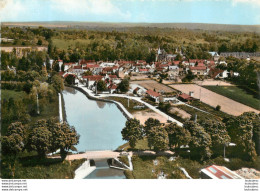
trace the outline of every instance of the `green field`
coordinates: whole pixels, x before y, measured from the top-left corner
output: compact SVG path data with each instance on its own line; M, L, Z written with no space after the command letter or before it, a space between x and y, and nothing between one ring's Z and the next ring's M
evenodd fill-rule
M87 47L90 42L90 40L86 39L78 39L74 40L58 39L53 39L53 45L60 49L65 50L67 50L70 46L73 49L77 47Z
M24 91L20 91L8 90L1 90L1 99L4 100L4 99L9 100L11 98L15 99L13 100L21 99L25 98L26 94Z
M238 87L234 86L202 86L214 92L229 98L235 101L239 102L255 109L260 110L260 99L255 98L253 95L249 94L244 90Z

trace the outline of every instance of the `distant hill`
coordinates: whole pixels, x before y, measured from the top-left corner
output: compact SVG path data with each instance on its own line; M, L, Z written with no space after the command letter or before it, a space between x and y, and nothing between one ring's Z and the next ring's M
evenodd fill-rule
M117 30L121 30L127 28L139 27L162 28L177 28L181 29L200 30L222 31L237 32L253 32L260 33L260 25L237 25L219 24L215 24L193 23L117 23L95 22L67 22L55 21L53 22L2 22L3 27L4 26L17 27L36 27L41 26L49 28L67 28L82 29L105 30L113 29Z

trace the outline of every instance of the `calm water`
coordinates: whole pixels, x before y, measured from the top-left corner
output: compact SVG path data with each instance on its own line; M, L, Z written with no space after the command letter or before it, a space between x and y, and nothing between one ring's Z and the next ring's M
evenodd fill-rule
M80 136L79 144L76 147L79 153L80 152L95 150L115 150L119 146L126 142L122 140L121 131L125 124L126 119L120 111L115 104L98 101L90 100L81 92L72 88L66 87L63 93L64 100L67 120L70 125L75 127Z
M96 169L90 174L84 179L125 179L125 174L124 176L123 170L114 169L109 167L107 161L105 160L101 160L99 161L95 161Z

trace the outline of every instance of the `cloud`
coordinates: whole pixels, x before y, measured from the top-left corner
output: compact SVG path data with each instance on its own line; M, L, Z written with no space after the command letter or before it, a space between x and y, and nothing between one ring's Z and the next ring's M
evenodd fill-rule
M24 12L25 12L26 8L20 1L8 0L0 0L0 21L4 21L6 20L11 21L16 20L19 16L21 14Z
M129 18L131 16L129 12L126 13L122 11L118 8L116 4L113 3L116 1L108 0L50 0L51 4L51 8L55 10L63 11L67 13L72 15L75 14L85 15L89 14L100 15L108 16L113 15L117 15L125 18Z
M252 5L253 6L260 6L260 0L232 0L233 5L235 5L239 3L243 3Z

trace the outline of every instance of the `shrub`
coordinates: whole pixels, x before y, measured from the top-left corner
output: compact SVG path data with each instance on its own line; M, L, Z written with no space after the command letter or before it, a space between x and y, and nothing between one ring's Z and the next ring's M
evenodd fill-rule
M222 106L218 105L216 107L216 111L220 111L221 107Z

